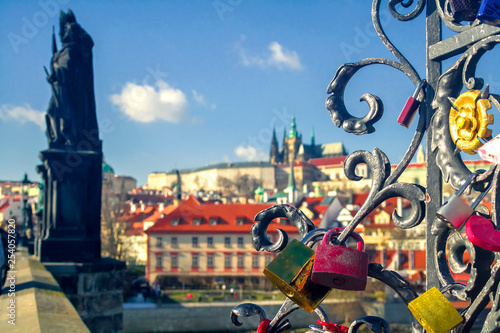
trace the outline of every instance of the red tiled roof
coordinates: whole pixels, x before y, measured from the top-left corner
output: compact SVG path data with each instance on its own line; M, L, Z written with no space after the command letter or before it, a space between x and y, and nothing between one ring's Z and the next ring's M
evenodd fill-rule
M313 164L317 166L317 167L321 166L334 165L338 166L343 164L347 156L341 156L339 157L332 157L322 158L310 159L308 162Z
M10 205L9 201L6 202L2 205L0 207L0 213L4 212Z
M321 203L323 201L324 197L325 196L321 196L319 197L306 197L305 200L307 203L308 204Z
M124 222L141 222L143 221L154 213L156 209L154 206L146 205L143 211L141 211L141 206L137 207L135 211L134 212L130 211L125 212L123 215L118 218L119 221Z
M162 219L158 220L155 224L146 231L147 234L155 233L174 232L236 232L249 233L253 223L236 224L237 218L245 217L250 222L254 221L254 218L257 213L272 206L272 204L262 203L264 204L211 204L213 203L202 204L193 196L189 196L189 198L181 203L171 212ZM294 225L284 225L274 221L268 226L268 231L274 231L278 228L292 234L298 232ZM209 225L209 219L217 216L218 220L217 225ZM193 218L203 218L203 222L198 225L193 225ZM181 219L178 225L172 225L171 221L175 218Z

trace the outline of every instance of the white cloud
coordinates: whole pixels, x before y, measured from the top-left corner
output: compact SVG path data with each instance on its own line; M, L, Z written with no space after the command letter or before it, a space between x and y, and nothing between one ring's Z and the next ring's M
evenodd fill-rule
M242 62L246 66L251 66L256 65L262 68L272 67L276 67L279 69L284 69L301 70L302 68L299 57L296 51L289 51L276 41L271 42L268 47L270 53L263 56L254 55L248 54L250 53L239 44L246 38L242 35L242 40L235 46L239 52Z
M300 70L302 67L300 63L300 60L296 51L289 51L285 49L277 42L273 42L269 45L269 49L271 52L271 56L269 60L269 63L274 65L281 69L281 66L285 67L289 67L291 69Z
M201 105L204 106L208 107L213 110L216 108L216 104L215 103L211 103L210 105L209 101L208 103L204 96L193 89L192 91L195 101Z
M166 82L159 80L154 87L147 84L141 85L129 82L125 85L120 94L115 94L110 97L112 103L118 106L122 113L130 117L132 120L146 123L161 120L176 123L190 118L186 96L181 90L173 88Z
M45 112L32 109L30 105L26 104L23 106L14 106L5 104L0 106L0 119L3 121L15 121L23 124L27 122L32 122L39 126L42 131L45 131L46 124L45 123Z
M234 152L237 156L245 159L249 161L264 161L269 159L269 156L262 150L253 146L249 145L243 146L245 145L241 145L237 147L236 147Z

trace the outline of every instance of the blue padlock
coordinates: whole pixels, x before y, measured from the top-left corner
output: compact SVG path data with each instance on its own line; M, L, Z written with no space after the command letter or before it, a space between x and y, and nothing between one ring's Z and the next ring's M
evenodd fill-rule
M477 19L484 23L495 26L500 27L500 0L483 0L480 7L477 15Z

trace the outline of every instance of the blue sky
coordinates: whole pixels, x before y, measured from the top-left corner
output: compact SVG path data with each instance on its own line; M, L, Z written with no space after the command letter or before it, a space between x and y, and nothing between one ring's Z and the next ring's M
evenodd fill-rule
M0 116L2 165L0 179L12 180L21 179L25 170L31 179L39 180L34 167L40 163L38 151L48 148L42 119L52 92L42 69L50 63L52 25L58 30L59 10L73 9L78 21L94 40L94 72L97 112L105 158L118 174L133 176L142 186L151 171L195 167L226 161L267 160L272 131L275 126L281 145L284 127L290 129L291 115L296 114L298 130L308 144L313 126L317 143L343 141L348 151L382 149L393 164L400 161L415 131L416 120L408 130L397 124L396 120L406 100L415 90L405 75L388 67L372 66L359 72L347 87L345 97L348 110L354 115L363 116L369 108L358 100L366 92L378 95L384 103L385 111L373 134L361 136L349 134L334 126L325 107L326 88L340 65L370 57L394 58L374 34L370 16L371 4L367 0L335 1L254 1L245 0L187 1L97 1L55 0L25 1L3 0L0 4ZM415 67L421 76L425 77L425 15L405 24L392 18L383 2L382 23L389 37ZM490 75L487 64L478 66L494 91L500 89L500 78Z

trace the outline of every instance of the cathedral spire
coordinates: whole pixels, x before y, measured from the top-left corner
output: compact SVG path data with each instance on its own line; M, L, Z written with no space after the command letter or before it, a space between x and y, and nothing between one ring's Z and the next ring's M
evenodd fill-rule
M312 127L311 143L311 146L315 146L315 140L314 127Z
M271 144L270 155L270 163L273 164L279 163L280 161L278 142L276 138L276 132L274 127L273 129L273 135Z
M297 133L295 119L295 114L292 119L291 129L289 134L289 138L295 138L297 137Z

